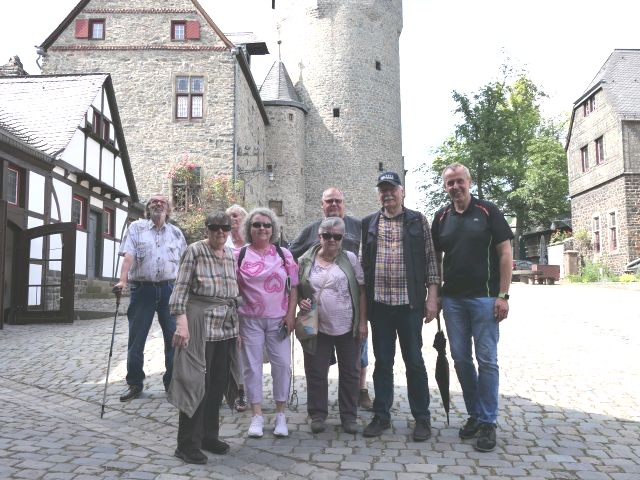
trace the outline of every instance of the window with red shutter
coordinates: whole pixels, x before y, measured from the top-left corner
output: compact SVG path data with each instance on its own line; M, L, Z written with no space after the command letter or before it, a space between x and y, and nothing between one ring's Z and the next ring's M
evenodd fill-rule
M89 38L89 19L77 19L75 25L75 38Z

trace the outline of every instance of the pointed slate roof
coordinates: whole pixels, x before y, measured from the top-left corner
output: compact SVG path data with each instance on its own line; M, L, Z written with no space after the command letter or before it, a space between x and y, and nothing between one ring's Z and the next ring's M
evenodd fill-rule
M308 110L302 103L289 76L285 66L281 61L276 61L272 66L259 90L262 100L265 105L280 105L293 106L301 109L306 113Z
M10 133L46 154L55 157L66 147L73 136L91 104L107 78L107 74L89 74L85 75L0 77L0 124Z
M623 118L635 119L640 118L640 49L615 49L591 82L582 96L575 103L576 107L597 89L602 88L607 100L615 111Z

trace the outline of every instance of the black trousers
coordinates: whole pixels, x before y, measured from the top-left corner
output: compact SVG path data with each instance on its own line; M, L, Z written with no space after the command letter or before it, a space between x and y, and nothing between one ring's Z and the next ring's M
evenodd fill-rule
M237 340L234 338L221 341L206 342L205 355L206 359L205 392L204 398L191 418L183 412L179 412L179 421L177 441L178 447L182 452L189 452L201 448L203 439L218 439L219 427L219 409L227 383L229 373L230 351L230 345Z

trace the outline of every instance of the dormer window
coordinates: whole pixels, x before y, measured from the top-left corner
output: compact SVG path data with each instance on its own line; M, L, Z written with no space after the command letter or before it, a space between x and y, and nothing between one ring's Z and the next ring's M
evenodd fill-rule
M104 18L99 20L90 20L89 23L90 38L95 39L104 40L105 36L105 22Z
M583 113L585 117L587 116L595 110L596 103L595 102L595 94L594 94L586 100L583 104Z
M186 36L186 22L182 21L173 21L171 29L171 39L180 41L185 40Z
M75 26L75 37L80 39L105 40L105 19L77 19Z

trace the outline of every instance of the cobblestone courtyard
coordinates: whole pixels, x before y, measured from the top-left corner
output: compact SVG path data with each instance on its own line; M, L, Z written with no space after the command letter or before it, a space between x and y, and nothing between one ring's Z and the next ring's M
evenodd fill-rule
M7 326L0 334L0 478L65 479L125 478L146 479L209 478L265 479L296 478L321 479L348 478L371 479L477 479L532 478L559 479L640 479L640 285L615 286L571 285L540 286L513 284L510 317L502 324L500 341L501 399L497 449L491 453L476 453L470 441L459 441L457 428L466 419L460 390L452 368L452 397L451 426L447 426L433 376L436 354L431 345L436 328L435 322L423 327L424 355L429 373L433 432L431 440L419 444L410 440L411 422L402 362L398 354L393 429L379 438L369 439L344 433L338 428L336 367L331 368L329 430L312 436L306 417L306 402L301 349L295 351L295 388L298 393L299 406L289 413L290 438L277 440L272 434L274 410L268 396L264 418L269 424L262 439L246 438L250 412L239 414L223 408L221 436L233 446L227 456L210 456L207 466L186 465L174 457L177 411L166 402L162 384L162 339L156 322L146 346L147 386L142 399L120 404L118 396L125 386L127 326L125 314L118 321L105 416L99 419L113 318L77 321L73 325ZM372 418L369 412L359 413L362 427ZM265 391L270 391L269 380L265 375Z

